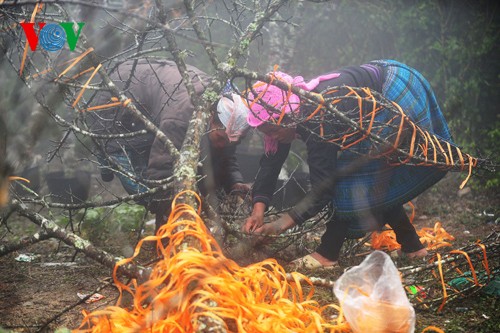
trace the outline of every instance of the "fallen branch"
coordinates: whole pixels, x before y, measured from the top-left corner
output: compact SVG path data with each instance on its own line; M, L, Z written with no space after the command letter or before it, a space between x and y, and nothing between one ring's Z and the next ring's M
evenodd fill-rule
M118 261L122 260L122 257L117 257L98 248L88 241L71 232L67 231L60 227L54 222L46 218L35 212L31 211L21 201L13 200L13 206L19 215L26 217L36 224L40 226L47 235L59 239L65 243L84 253L88 257L111 269L113 269ZM120 266L118 270L118 273L140 281L148 278L150 273L150 269L130 263L129 264Z
M21 238L19 241L9 243L0 245L0 256L3 256L15 251L25 248L27 246L32 245L38 242L51 238L51 235L45 230L41 230L41 231L34 234L34 235Z

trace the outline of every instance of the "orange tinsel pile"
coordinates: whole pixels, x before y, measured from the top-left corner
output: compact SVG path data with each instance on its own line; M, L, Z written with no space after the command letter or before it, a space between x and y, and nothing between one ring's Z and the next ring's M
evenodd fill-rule
M128 309L120 307L121 296L116 305L86 314L78 332L194 332L203 330L208 325L215 325L231 332L282 332L286 331L301 332L349 332L349 326L345 322L338 306L332 304L322 307L312 299L314 291L313 285L307 277L295 272L291 273L287 282L287 275L283 268L274 260L270 259L244 267L225 257L214 239L207 231L203 222L193 208L187 205L175 205L167 223L160 230L156 236L147 237L139 242L133 257L118 262L113 273L114 280L121 293L128 292L133 296L133 305ZM156 241L158 251L164 258L154 266L149 280L139 283L134 280L127 284L120 283L116 275L117 268L130 262L139 254L143 241ZM300 281L305 281L311 291L305 295ZM169 245L163 246L161 240L169 237ZM333 313L337 315L335 321L328 319Z
M448 242L456 239L443 228L440 222L436 222L433 228L421 228L417 233L420 238L420 240L428 250L434 250L443 247L450 246L452 244ZM393 230L386 230L381 232L373 232L371 236L371 247L374 249L392 251L400 248L400 244L397 243L395 234Z

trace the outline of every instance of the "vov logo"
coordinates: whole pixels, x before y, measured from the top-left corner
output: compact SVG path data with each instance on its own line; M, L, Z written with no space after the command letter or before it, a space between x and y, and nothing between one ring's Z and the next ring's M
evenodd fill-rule
M70 50L74 51L82 29L85 24L84 22L77 22L78 29L75 33L73 22L62 22L58 24L52 23L47 24L44 22L38 22L39 31L37 36L34 27L36 23L28 23L24 22L20 24L23 29L31 49L33 51L37 50L37 46L39 43L44 50L53 52L61 50L63 48L66 41Z

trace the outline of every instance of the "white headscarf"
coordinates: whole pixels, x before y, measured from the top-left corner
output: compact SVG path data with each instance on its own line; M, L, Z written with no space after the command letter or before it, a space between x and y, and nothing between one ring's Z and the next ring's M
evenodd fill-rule
M236 142L244 135L250 126L247 122L247 116L250 111L239 94L231 94L232 99L227 97L221 97L217 105L217 110L219 119L226 129L225 131L230 142Z

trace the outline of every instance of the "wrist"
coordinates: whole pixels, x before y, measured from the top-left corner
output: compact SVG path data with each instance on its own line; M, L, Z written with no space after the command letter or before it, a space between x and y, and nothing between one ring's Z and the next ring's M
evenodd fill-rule
M265 203L260 202L256 202L255 204L254 202L253 208L252 215L258 215L263 216L265 212L266 208L266 207Z

